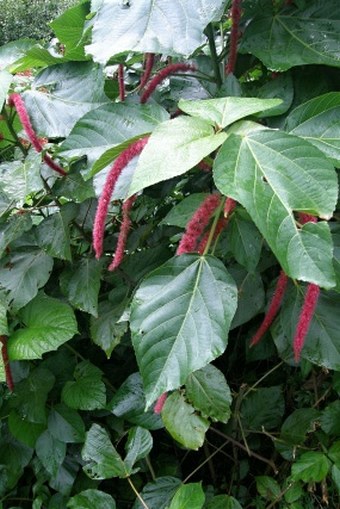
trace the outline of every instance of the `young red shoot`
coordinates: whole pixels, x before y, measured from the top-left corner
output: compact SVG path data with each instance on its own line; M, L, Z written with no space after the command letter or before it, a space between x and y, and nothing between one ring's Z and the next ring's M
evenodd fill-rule
M5 373L7 386L10 391L13 392L14 388L14 384L10 365L8 356L7 345L8 338L4 335L3 335L1 336L0 337L0 341L2 345L2 346L1 350Z
M196 250L198 242L210 220L211 217L219 205L220 203L220 194L210 194L205 199L187 224L185 233L183 235L177 250L176 254L179 255L186 253L190 253Z
M122 103L125 99L125 92L124 73L124 68L123 64L119 64L118 69L118 76L119 94L119 98Z
M228 62L226 66L226 70L225 71L227 75L234 73L237 57L237 47L239 36L239 24L241 16L241 0L233 0L232 2L231 15L232 25L230 37L230 45Z
M149 98L159 84L166 79L169 75L180 72L185 72L192 71L194 72L198 69L193 65L185 63L174 63L176 64L171 64L164 68L155 75L146 87L140 99L141 104L146 103Z
M105 226L105 223L112 194L119 176L123 170L132 159L141 153L148 141L148 137L144 137L134 142L118 156L110 170L106 179L103 190L99 200L94 222L93 235L93 246L97 260L99 259L103 251L103 242Z
M142 75L140 84L139 89L143 89L147 83L150 77L154 63L155 58L155 54L153 53L146 53L145 56L145 66L143 75Z
M311 321L313 317L320 293L320 289L319 286L312 283L308 285L302 309L299 318L293 342L293 346L295 362L298 363L300 359L302 349L304 345L305 339L309 329Z
M167 398L167 392L165 392L159 397L154 407L154 412L155 414L159 414L161 413Z
M286 288L288 280L288 276L281 270L279 277L277 281L273 296L271 301L267 312L262 323L257 331L250 341L250 346L254 346L260 341L271 325L275 318L280 307Z
M123 203L122 212L122 222L120 228L117 245L115 253L114 258L108 269L110 271L114 271L121 263L123 259L127 239L131 224L131 221L129 215L132 207L137 197L138 196L134 195L129 198Z
M17 93L12 93L9 98L9 105L15 107L19 117L21 123L27 135L29 140L37 152L40 153L43 151L43 146L40 140L37 136L32 126L25 104L21 96ZM44 162L52 169L57 172L62 176L66 176L67 174L64 169L54 162L48 154L45 154L43 157Z

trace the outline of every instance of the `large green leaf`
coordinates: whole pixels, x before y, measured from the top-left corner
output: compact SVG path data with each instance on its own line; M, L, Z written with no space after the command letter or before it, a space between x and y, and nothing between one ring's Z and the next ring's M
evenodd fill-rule
M201 509L205 501L205 496L204 492L200 483L192 483L190 484L182 485L177 491L174 496L168 509Z
M9 430L14 437L26 445L30 447L34 448L37 440L42 433L46 428L45 424L31 422L26 419L18 414L15 410L12 410L8 417L8 426Z
M43 294L40 294L23 308L19 313L20 321L26 327L17 329L11 336L8 343L8 347L9 355L12 360L33 359L41 358L44 353L55 350L61 345L73 337L77 332L77 323L73 311L68 305L61 301L47 296Z
M61 397L62 397L63 402L71 408L78 410L89 410L102 409L105 407L106 399L106 390L104 382L102 380L102 371L88 361L83 361L77 365L74 374L75 381L68 381L63 388Z
M289 132L308 140L321 150L335 165L340 166L340 92L331 92L315 98L301 105L292 111L286 119L285 125L285 129Z
M244 209L236 210L231 219L227 231L227 243L228 247L234 256L237 262L246 268L250 272L254 272L260 258L263 243L263 239L262 237L249 216Z
M268 68L283 71L295 66L307 64L319 64L340 67L340 52L339 48L340 36L340 7L339 2L318 0L312 0L306 3L306 8L300 11L290 8L274 13L268 13L270 6L255 17L246 29L241 42L241 51L256 55Z
M168 396L162 411L162 419L167 430L174 439L188 449L198 450L203 445L205 437L205 434L209 427L209 421L197 414L194 407L185 401L183 394L180 391L176 391L169 396Z
M65 405L61 404L56 404L50 412L48 419L48 428L51 434L57 439L66 443L80 443L84 442L85 436L85 425L81 417L77 412Z
M281 99L266 99L252 98L230 97L223 97L223 98L195 101L179 100L179 108L186 113L194 117L197 117L207 121L212 125L220 128L224 128L229 125L245 117L273 108L281 103Z
M119 103L115 104L107 104L89 112L82 117L73 128L69 136L61 146L58 152L62 155L68 157L78 157L86 155L90 166L101 156L113 147L119 145L132 138L139 135L150 132L160 123L168 119L168 113L161 106L155 105L138 105L132 104ZM105 161L104 167L112 161L118 154ZM96 171L99 171L98 166Z
M97 480L102 479L109 479L113 477L126 477L127 473L125 465L121 457L112 444L106 430L97 424L92 424L91 429L87 432L84 446L82 450L82 457L85 462L84 471L90 477Z
M38 439L35 446L37 456L48 473L52 476L56 476L58 472L59 468L63 462L65 458L66 452L66 443L55 438L49 431L45 431Z
M131 473L134 465L141 459L145 458L150 452L153 446L153 441L151 433L148 430L141 427L134 427L129 429L128 438L125 448L127 453L124 461L127 470Z
M169 55L181 55L188 56L205 41L203 30L209 22L215 19L219 19L224 4L224 0L188 0L184 3L179 0L174 0L170 3L166 0L140 0L136 2L123 3L118 0L104 0L100 5L94 22L92 44L86 47L87 52L92 55L95 61L105 64L111 56L127 51L161 53ZM108 24L107 19L114 19L114 24Z
M12 76L9 72L2 70L0 70L0 111L1 111L7 95L10 85L12 81Z
M17 214L9 218L5 223L0 226L0 256L3 255L8 245L19 237L25 232L31 229L32 225L32 221L29 214L24 213L22 214Z
M227 134L222 132L216 134L210 123L199 118L179 117L172 120L162 123L155 129L141 155L133 178L129 193L131 195L153 184L166 180L184 173L196 165L205 157L218 148L225 141Z
M0 65L1 69L5 69L9 67L13 63L20 58L25 55L27 51L37 43L35 39L23 38L18 40L11 42L0 47Z
M147 505L149 509L168 509L170 502L178 488L181 482L178 478L167 476L157 478L155 481L146 484L141 492L141 495L144 501ZM146 509L137 498L133 506L133 509Z
M53 214L42 221L38 226L36 232L38 245L47 252L50 256L70 261L71 257L70 238L68 225L60 211L58 211Z
M231 413L230 407L232 400L230 390L223 373L214 366L210 364L203 368L192 373L188 378L186 382L186 394L187 398L192 404L203 416L216 421L227 422Z
M30 250L15 253L2 259L0 266L0 286L7 290L8 299L13 309L17 310L23 307L37 295L38 289L45 285L49 278L53 267L53 258L52 258L39 249L30 248Z
M326 288L331 288L335 285L332 263L332 244L327 222L309 223L299 228L294 218L293 211L304 211L328 220L331 217L336 204L338 190L336 174L332 165L318 149L303 139L277 131L262 130L245 136L230 135L219 152L214 164L214 176L217 187L223 193L240 202L246 209L278 259L285 272L291 277L312 282Z
M292 478L294 481L301 480L307 483L312 482L320 482L325 479L329 470L331 464L329 460L326 455L320 452L309 451L303 454L293 463L292 468Z
M334 292L328 293L322 292L309 329L301 355L302 358L307 359L313 363L325 367L329 369L340 370L340 340L338 332L340 325L340 318L338 310L340 303L340 295ZM292 343L299 315L303 302L303 294L300 288L291 287L284 302L278 318L271 330L275 343L282 358L288 362L293 363Z
M104 93L104 76L102 68L94 64L85 62L72 62L49 67L41 72L32 85L32 89L24 93L23 97L34 127L37 132L49 137L64 137L68 135L75 124L84 114L110 101Z
M102 509L116 509L116 505L114 499L107 493L100 491L96 489L87 489L70 498L67 504L67 508L72 509L95 509L93 508Z
M229 327L236 310L237 300L237 292L235 284L222 263L212 256L202 257L195 255L184 255L174 257L150 274L143 282L135 294L131 309L131 323L132 339L145 389L147 408L165 391L177 388L184 383L189 375L223 353L226 347Z
M258 389L250 393L242 402L240 411L243 424L246 429L256 430L267 429L273 429L280 424L285 408L284 398L282 392L282 388L278 386L266 387Z

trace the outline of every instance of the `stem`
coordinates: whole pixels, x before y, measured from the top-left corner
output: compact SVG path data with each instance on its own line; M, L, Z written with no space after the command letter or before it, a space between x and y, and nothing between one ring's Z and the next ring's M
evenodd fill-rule
M145 458L145 461L147 465L151 475L153 481L157 480L156 479L156 475L151 462L149 455L148 454Z
M203 254L204 257L208 252L210 248L214 235L219 218L224 206L224 201L222 200L216 211L215 217L212 226L210 230L209 236Z
M251 391L255 389L255 387L259 385L265 378L271 374L282 365L283 365L284 362L282 360L280 363L275 366L270 370L266 373L259 379L244 393L243 397L245 398Z
M210 51L215 77L216 84L219 89L222 85L222 79L216 49L214 32L213 27L211 23L209 23L206 29L206 34L208 38Z
M149 509L148 505L145 502L136 488L133 483L130 477L127 477L127 479L131 487L131 488L140 502L144 508L145 509Z
M119 93L119 97L122 102L125 100L125 93L124 74L124 68L123 64L119 64L118 71L118 75Z
M212 453L211 453L209 457L207 458L201 463L184 479L183 484L184 484L198 471L208 462L219 452L230 442L229 437L225 442Z
M2 114L7 124L9 130L13 137L14 137L16 144L22 152L24 156L28 155L26 150L22 145L16 132L13 127L7 112L4 107Z

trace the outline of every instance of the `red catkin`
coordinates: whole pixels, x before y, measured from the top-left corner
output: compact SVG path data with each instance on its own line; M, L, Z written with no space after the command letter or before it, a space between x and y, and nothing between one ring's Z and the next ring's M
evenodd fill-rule
M114 271L121 263L123 259L127 239L131 224L131 221L129 215L131 209L137 197L136 195L133 195L124 202L122 208L122 222L120 228L116 249L113 261L108 268L109 271Z
M155 58L155 54L153 53L146 53L145 56L145 65L144 72L141 78L140 86L140 89L143 89L148 81L150 77L153 67Z
M140 101L142 104L147 102L147 101L157 86L169 76L169 75L180 72L196 71L198 69L193 65L185 63L174 63L176 64L171 64L164 68L155 75L148 84L145 89L141 96Z
M1 350L4 367L6 379L6 381L8 388L12 393L14 389L14 384L10 365L8 356L7 347L7 340L8 340L7 336L3 335L1 336L0 337L0 341L2 345L2 349Z
M315 223L317 222L317 218L314 216L307 213L299 213L298 216L299 221L302 225L308 223L306 222L311 222Z
M224 208L224 217L228 217L234 210L237 204L237 202L233 199L229 197L226 200Z
M155 414L159 414L161 413L167 398L167 392L165 392L159 397L154 407L154 412Z
M119 99L123 102L125 99L125 92L124 73L124 68L123 64L119 64L118 69L118 75L119 95Z
M32 126L25 104L19 93L14 93L9 96L9 106L15 107L22 125L27 135L29 140L37 152L40 153L43 151L43 146L41 142L37 136ZM66 176L67 174L64 169L54 162L48 154L45 154L43 157L44 162L52 169L57 172L62 176Z
M141 153L148 141L148 137L144 137L134 142L117 157L107 176L102 193L99 200L94 222L93 235L93 246L97 260L99 259L103 251L103 242L105 226L105 223L112 194L119 176L122 171L132 159Z
M212 215L220 203L220 194L209 194L196 211L188 223L177 250L176 254L179 255L186 253L190 253L196 250L197 244L200 238L209 222Z
M300 359L302 349L304 345L305 339L309 329L310 325L318 300L320 294L320 290L319 286L312 283L308 285L302 309L300 314L298 323L297 325L293 342L293 346L295 362L298 363Z
M273 296L271 301L267 312L262 323L257 331L250 341L250 346L254 346L260 341L271 325L274 320L276 316L282 301L287 285L288 280L288 276L281 270L279 277L277 281Z
M208 173L209 172L212 170L212 166L204 161L203 159L202 161L197 164L197 167L204 172Z
M237 47L239 36L239 24L241 16L241 0L233 0L232 2L231 15L232 25L230 37L230 45L229 56L225 71L227 75L233 73L235 68L237 57Z

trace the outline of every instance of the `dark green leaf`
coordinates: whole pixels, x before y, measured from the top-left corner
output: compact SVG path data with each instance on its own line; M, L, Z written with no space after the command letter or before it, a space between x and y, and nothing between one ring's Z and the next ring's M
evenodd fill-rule
M329 457L339 469L340 467L340 441L338 440L332 445L328 452L328 455Z
M33 454L33 450L17 440L10 434L5 433L2 431L0 439L0 452L1 464L6 467L7 479L7 485L8 489L13 489L21 476L25 467L29 464Z
M209 502L206 507L206 509L242 509L242 508L238 501L233 497L226 495L218 495L214 497Z
M25 213L23 214L17 214L8 219L5 224L0 226L0 256L2 256L6 249L8 245L19 237L25 232L29 230L32 226L32 221L30 215Z
M8 343L8 347L9 355L12 360L33 359L41 358L44 353L55 350L61 345L73 337L77 332L77 323L72 309L65 303L42 294L40 294L34 299L23 309L19 313L20 319L25 328L18 329L12 334Z
M186 197L171 209L161 222L161 224L164 224L176 226L183 228L185 228L188 222L191 218L194 213L198 208L206 197L208 196L207 193L194 193Z
M47 252L51 256L70 261L71 259L70 238L68 225L60 212L58 211L42 221L37 228L37 241L39 246Z
M261 388L249 393L247 397L243 400L240 411L244 427L251 430L260 430L263 428L267 430L273 429L280 424L285 408L285 404L281 387L277 386L278 387Z
M141 459L145 458L150 452L153 446L153 441L151 433L147 430L141 427L130 428L128 435L128 439L125 448L127 453L124 462L126 466L127 471L131 472L134 465Z
M4 162L0 164L0 174L1 178L0 187L11 201L18 207L21 207L25 202L28 196L43 189L43 181L41 177L41 156L35 152L30 152L24 161L15 160L15 161Z
M335 284L332 263L332 245L328 226L325 222L307 223L299 229L294 218L293 211L303 211L327 219L331 217L337 201L337 180L334 169L321 152L303 139L273 130L263 130L242 136L230 135L219 152L214 164L214 177L217 186L222 193L238 201L246 208L252 219L268 243L286 273L293 278L305 280L329 289ZM319 252L324 253L320 260Z
M307 434L315 430L316 424L320 414L316 409L310 408L301 408L296 410L291 414L290 414L284 422L281 429L281 438L286 442L290 444L295 445L301 444L305 441Z
M104 408L106 401L106 390L104 382L101 379L102 373L99 369L88 361L83 361L77 365L74 374L75 381L70 381L66 383L62 391L62 400L71 408L78 410L92 410Z
M163 393L184 384L189 374L204 366L223 353L226 347L228 330L236 308L236 286L221 262L212 256L204 257L193 255L182 255L171 259L145 279L134 296L131 311L131 324L132 338L145 389L147 408Z
M113 498L108 494L104 492L94 489L89 489L84 491L83 491L74 496L70 498L67 504L67 508L72 509L116 509L116 504Z
M210 364L191 374L186 381L186 394L187 398L196 409L205 417L210 418L215 421L227 422L230 417L231 412L230 407L232 399L229 387L222 372Z
M177 490L170 504L169 509L201 509L203 506L205 500L205 496L202 487L200 483L192 483L183 485Z
M85 441L85 425L81 417L77 412L62 404L57 404L50 412L48 420L48 429L55 439L68 443L80 443Z
M262 278L258 272L250 273L246 271L243 267L236 265L230 267L230 273L237 284L238 292L238 306L230 328L234 329L246 323L263 309L265 297Z
M263 243L263 239L248 214L243 210L236 210L231 219L227 231L227 237L228 247L233 254L237 262L244 267L250 272L254 271L259 261Z
M206 419L196 414L194 407L185 401L184 396L178 391L176 391L169 396L168 396L162 411L162 419L167 430L175 440L188 449L198 450L203 444L205 438L205 434L209 427L209 421Z
M300 456L292 466L292 479L296 481L301 480L307 483L314 482L320 482L325 479L328 473L330 466L330 462L326 456L326 455L320 452L314 452L310 451L305 453Z
M8 418L8 424L9 430L14 437L21 442L30 447L34 448L35 445L38 438L46 428L46 425L42 424L36 423L31 422L18 415L17 411L11 411Z
M323 411L321 415L320 421L322 430L328 435L336 436L340 436L340 401L337 400L327 406Z
M256 476L256 484L257 490L261 496L268 500L273 501L280 498L281 490L280 486L276 480L271 477L267 476Z
M166 476L168 477L160 477L154 481L146 484L141 492L141 496L147 505L149 509L168 509L170 502L181 483L181 481L174 477ZM137 499L133 506L133 509L145 509L141 502Z
M36 453L42 464L49 474L53 477L57 475L59 467L63 463L66 453L66 445L64 441L60 441L53 436L49 431L45 431L38 439L35 446Z

